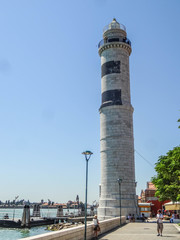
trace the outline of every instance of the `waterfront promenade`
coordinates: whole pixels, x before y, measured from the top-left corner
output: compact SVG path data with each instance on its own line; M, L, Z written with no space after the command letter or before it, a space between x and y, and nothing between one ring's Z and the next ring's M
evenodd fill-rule
M157 236L156 224L157 225L155 222L150 222L144 223L136 222L134 223L129 223L122 227L112 231L110 233L104 234L97 239L106 240L156 240L161 239L166 240L164 239L170 240L174 240L178 239L180 240L180 227L177 229L174 224L166 223L164 223L163 237Z

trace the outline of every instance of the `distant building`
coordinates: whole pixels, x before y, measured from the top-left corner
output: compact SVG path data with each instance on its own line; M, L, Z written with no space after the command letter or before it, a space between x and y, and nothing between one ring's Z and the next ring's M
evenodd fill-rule
M151 203L151 216L155 216L158 210L161 209L163 210L163 205L171 200L161 201L160 200L159 202L158 197L155 196L156 189L155 185L151 182L147 182L147 188L145 190L141 190L141 194L139 199L138 202L141 203ZM140 206L139 203L138 205Z
M142 200L139 202L146 202L145 199L145 191L143 190L141 190L140 200Z
M145 189L145 199L146 203L148 201L154 200L158 200L157 196L156 198L155 195L156 189L155 185L151 182L147 182L147 189Z

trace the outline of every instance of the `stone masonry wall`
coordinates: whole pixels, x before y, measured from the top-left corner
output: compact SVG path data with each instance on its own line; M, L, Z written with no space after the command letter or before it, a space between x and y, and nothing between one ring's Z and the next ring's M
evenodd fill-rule
M78 226L80 227L69 228L71 229L62 230L54 232L47 233L31 237L25 238L23 239L26 240L83 240L84 238L84 226ZM101 221L100 223L101 233L105 233L119 226L120 220L120 219L118 216L117 218L113 218L108 220ZM88 224L87 227L87 240L88 240L92 239L94 235L93 232L93 224ZM120 218L123 225L126 221L126 219L124 216Z

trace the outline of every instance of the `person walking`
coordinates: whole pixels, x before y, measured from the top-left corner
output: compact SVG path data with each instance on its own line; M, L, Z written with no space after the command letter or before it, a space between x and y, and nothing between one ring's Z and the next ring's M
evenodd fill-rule
M162 236L163 226L163 213L162 215L160 208L157 213L157 217L156 215L157 221L157 232L158 232L157 236Z

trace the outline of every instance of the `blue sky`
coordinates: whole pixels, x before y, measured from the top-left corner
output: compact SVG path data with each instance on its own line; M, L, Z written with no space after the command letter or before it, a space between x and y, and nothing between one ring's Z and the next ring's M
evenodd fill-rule
M99 109L101 102L101 86L100 59L97 46L102 37L103 27L111 22L114 17L121 23L126 26L128 37L132 43L132 53L130 57L130 72L132 104L134 108L134 128L135 148L150 164L136 153L135 154L137 193L146 187L146 183L155 174L153 166L159 157L180 143L180 132L177 121L180 116L180 80L180 63L179 59L180 49L180 33L179 29L180 19L179 11L180 4L178 0L141 1L80 0L72 1L66 0L38 0L15 0L0 0L0 167L0 180L1 184L0 199L4 200L8 199L13 200L16 195L29 201L51 200L57 202L66 202L70 199L74 200L77 193L84 202L85 188L85 159L81 153L85 150L90 150L94 153L89 161L89 180L88 203L98 199L98 186L100 182L100 132Z

